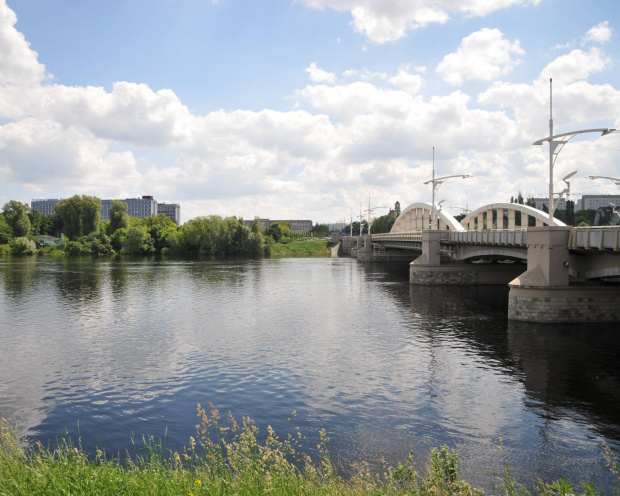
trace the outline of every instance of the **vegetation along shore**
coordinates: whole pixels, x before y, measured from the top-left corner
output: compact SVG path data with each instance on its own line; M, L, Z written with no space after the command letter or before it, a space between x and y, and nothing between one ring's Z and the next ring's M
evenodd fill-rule
M351 467L350 476L344 477L329 451L329 439L323 429L319 433L319 441L312 457L301 449L304 437L298 430L282 439L268 426L266 433L261 433L255 423L247 417L239 424L230 413L222 420L219 411L210 404L206 409L198 405L198 421L195 437L190 437L188 445L177 451L168 450L152 438L145 438L139 456L129 454L110 456L98 448L91 456L69 438L61 438L53 449L35 441L25 449L17 439L16 429L4 419L0 419L0 494L142 495L146 494L195 496L212 494L229 495L281 494L286 495L484 495L482 491L459 477L458 454L446 446L431 449L424 470L416 470L413 454L395 466L385 465L381 474L371 474L367 463L361 462ZM515 481L507 466L503 474L498 474L493 494L510 495L546 495L599 494L593 484L583 484L579 488L564 479L551 483L538 481L531 490ZM617 460L605 445L602 455L612 473L617 474ZM611 491L616 495L620 486Z
M112 201L109 221L101 222L101 201L95 197L77 195L57 203L55 215L47 216L33 210L23 203L12 200L5 204L0 215L0 255L62 254L71 255L111 255L116 254L227 257L284 256L330 256L325 239L320 241L310 235L291 232L289 223L281 222L262 230L259 219L255 219L250 228L244 224L243 219L232 216L223 218L215 215L198 217L179 226L164 214L151 215L142 219L127 215L127 205L119 201ZM327 225L315 225L313 231L312 236L321 237L327 236Z

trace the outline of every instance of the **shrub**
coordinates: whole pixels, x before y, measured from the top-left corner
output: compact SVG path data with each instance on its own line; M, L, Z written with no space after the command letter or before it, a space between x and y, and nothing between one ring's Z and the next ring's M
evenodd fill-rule
M35 242L25 237L18 237L11 240L10 245L10 253L14 255L31 255L35 253L36 249Z

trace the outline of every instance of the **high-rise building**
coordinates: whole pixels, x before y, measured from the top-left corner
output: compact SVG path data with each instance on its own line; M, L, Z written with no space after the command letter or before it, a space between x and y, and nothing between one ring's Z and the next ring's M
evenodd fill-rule
M56 204L61 200L59 199L35 199L31 201L31 210L37 211L45 215L51 215L55 213L55 208Z
M595 210L602 207L616 206L620 206L620 195L583 195L581 200L577 202L576 210L582 210L593 209Z
M157 203L157 214L163 214L167 216L177 224L180 225L181 220L180 208L181 208L179 204L175 204Z
M167 204L163 203L159 204L151 195L146 195L141 198L130 198L117 200L127 205L127 214L134 217L142 218L160 213L163 213L169 217L178 224L180 224L180 204ZM61 199L36 199L31 201L31 209L38 211L45 215L51 215L55 213L55 206ZM101 200L101 215L102 221L108 221L110 208L113 200L109 199Z

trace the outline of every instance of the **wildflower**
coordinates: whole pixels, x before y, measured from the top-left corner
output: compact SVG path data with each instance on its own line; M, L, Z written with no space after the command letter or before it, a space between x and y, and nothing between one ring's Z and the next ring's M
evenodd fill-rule
M201 480L197 479L194 482L195 485L200 487L202 484Z

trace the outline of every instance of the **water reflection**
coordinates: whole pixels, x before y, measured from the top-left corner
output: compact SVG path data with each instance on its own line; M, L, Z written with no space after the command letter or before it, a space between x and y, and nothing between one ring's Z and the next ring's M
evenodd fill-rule
M618 349L613 328L593 330L578 326L541 327L508 323L506 287L420 287L408 285L407 272L387 271L380 266L335 259L291 259L222 262L201 261L87 260L38 259L31 265L0 263L0 339L6 352L0 358L0 413L45 439L68 430L76 434L78 422L85 445L124 451L132 433L167 434L170 447L186 443L195 423L195 404L211 401L223 411L231 409L237 417L252 416L263 429L270 424L280 433L292 428L287 419L294 408L298 411L297 423L310 438L323 426L333 439L332 448L344 462L385 458L392 464L402 460L411 449L423 456L430 447L446 443L460 449L464 475L485 489L507 461L524 482L582 472L596 480L608 480L598 454L602 438L616 446L618 438ZM507 449L499 457L496 445L503 436Z

